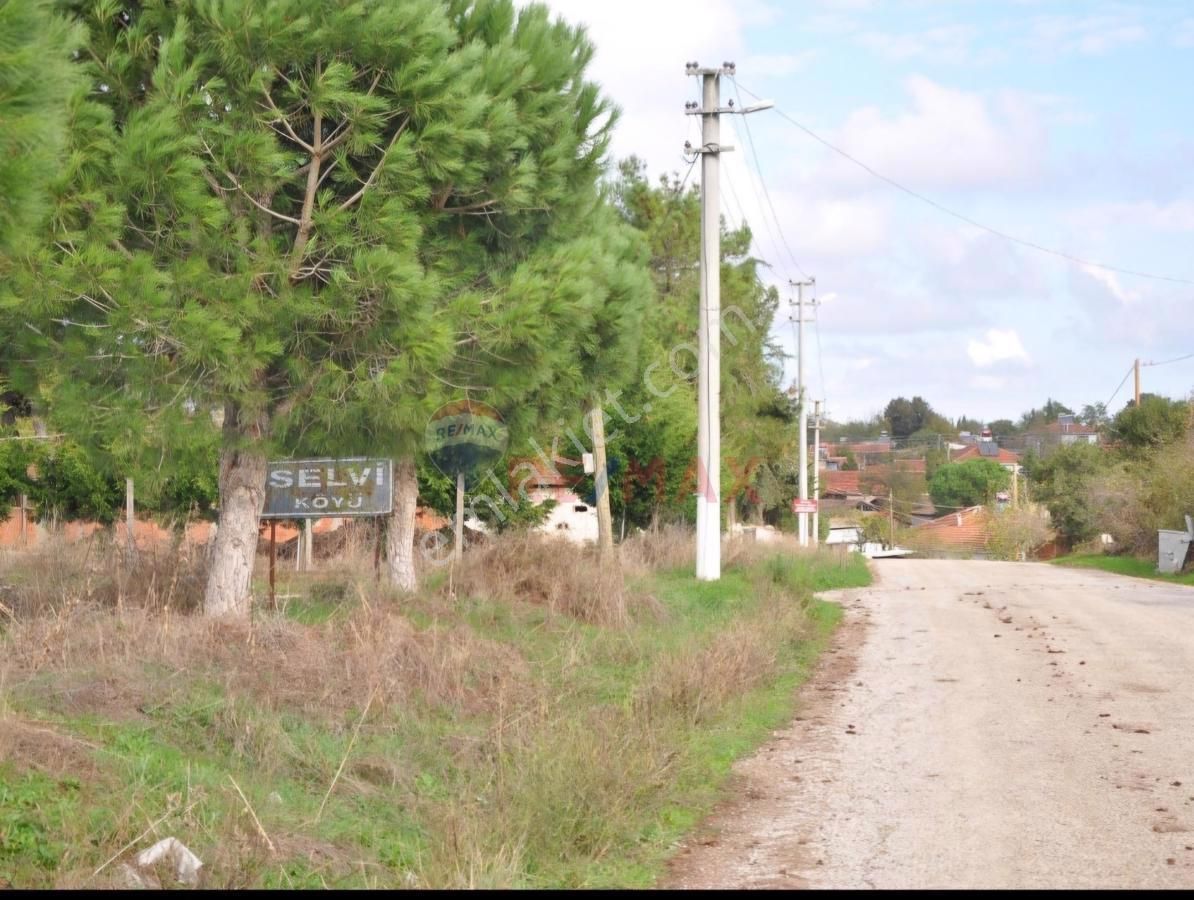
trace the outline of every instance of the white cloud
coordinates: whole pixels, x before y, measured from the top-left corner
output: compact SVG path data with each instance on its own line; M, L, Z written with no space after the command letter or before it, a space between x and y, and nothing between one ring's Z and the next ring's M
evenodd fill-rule
M777 10L761 0L704 0L697 11L691 3L678 0L547 0L552 10L571 23L584 24L596 48L588 76L601 84L606 95L621 107L622 114L612 142L612 157L619 158L634 154L647 161L653 172L685 169L681 156L686 133L699 127L694 118L685 121L683 103L698 96L697 80L685 74L685 62L693 60L712 66L728 60L738 62L741 74L748 74L741 64L746 52L745 29L774 22ZM769 65L782 65L779 57L771 57Z
M1004 91L991 97L947 87L922 76L912 76L904 83L913 108L893 116L884 114L878 107L865 107L852 113L839 131L835 143L888 177L909 182L914 186L973 187L1022 182L1040 174L1044 162L1047 138L1036 103L1027 95ZM845 161L833 164L841 177L854 181L869 177Z
M1030 25L1030 42L1039 50L1050 53L1075 53L1088 56L1101 55L1120 47L1139 42L1148 37L1148 30L1134 19L1125 15L1106 14L1087 16L1047 15L1034 17Z
M1143 297L1139 290L1130 290L1125 288L1115 272L1091 266L1082 265L1081 269L1087 276L1100 284L1105 289L1107 293L1122 305L1127 306L1135 304Z
M867 31L856 36L857 44L892 61L906 61L915 57L935 62L960 63L974 60L972 44L978 33L977 28L967 25L946 25L912 33L896 34L874 31Z
M1030 358L1023 346L1018 333L1013 329L988 329L985 341L969 340L967 347L968 355L975 366L982 368L989 367L999 362L1017 361L1028 364Z

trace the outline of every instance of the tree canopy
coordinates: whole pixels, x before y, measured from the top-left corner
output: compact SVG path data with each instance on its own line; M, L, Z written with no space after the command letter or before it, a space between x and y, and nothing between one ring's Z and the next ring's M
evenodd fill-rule
M939 509L944 510L989 504L994 500L996 493L1007 488L1010 482L1010 473L999 464L990 459L972 459L964 462L947 464L938 467L929 481L928 490L933 502Z

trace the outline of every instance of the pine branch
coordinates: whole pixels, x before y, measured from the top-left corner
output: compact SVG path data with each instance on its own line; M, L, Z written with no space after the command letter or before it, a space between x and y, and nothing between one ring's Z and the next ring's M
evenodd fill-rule
M291 255L291 281L297 280L300 267L313 225L313 211L320 180L320 168L322 160L322 113L315 111L313 125L314 145L311 150L312 154L311 166L307 173L307 183L300 220L296 222L298 229Z
M396 130L391 140L383 153L382 157L376 165L361 188L339 206L337 211L345 211L362 197L375 181L387 159L390 151L404 131L409 121L409 115Z
M299 220L276 211L256 199L244 188L232 173L224 170L222 174L231 181L234 189L239 191L257 208L275 218L297 225L301 224ZM211 174L205 170L204 177L213 188L222 198L229 190L223 186L219 184ZM205 151L218 166L218 161L210 145L203 141Z
M286 135L292 140L313 155L316 153L315 147L300 138L294 130L286 116L273 101L272 97L267 89L263 87L263 92L269 108L273 110L277 115L278 119L268 122L272 130L280 134L277 129L273 127L275 122L281 122L285 129Z

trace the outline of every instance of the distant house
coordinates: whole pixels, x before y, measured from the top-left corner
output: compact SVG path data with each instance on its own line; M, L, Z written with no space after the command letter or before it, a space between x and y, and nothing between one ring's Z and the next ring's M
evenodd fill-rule
M1076 422L1074 415L1062 415L1055 421L1023 435L1024 449L1032 449L1040 455L1055 447L1078 443L1097 444L1099 440L1098 428Z
M990 513L984 506L975 506L949 513L915 526L910 531L909 541L919 550L930 550L946 554L950 554L985 557L990 536Z
M963 462L974 459L990 459L998 463L1010 472L1017 475L1020 471L1020 457L1018 453L999 446L993 441L980 441L979 443L970 445L964 449L950 454L950 462Z
M599 535L596 508L575 492L575 487L581 478L579 474L567 475L560 468L571 466L571 462L557 458L554 469L537 460L519 465L524 474L515 474L519 482L526 481L525 486L529 499L538 505L548 500L554 500L556 504L545 521L537 530L541 533L565 538L576 543L596 543ZM527 464L534 469L533 473L525 473Z

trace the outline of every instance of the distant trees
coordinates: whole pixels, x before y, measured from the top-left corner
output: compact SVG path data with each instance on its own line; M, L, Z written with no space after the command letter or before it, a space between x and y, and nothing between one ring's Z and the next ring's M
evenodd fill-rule
M938 467L928 484L928 490L934 504L941 510L988 504L992 502L996 493L1007 488L1010 483L1010 473L999 464L989 459L973 459L960 463L953 463Z
M1136 451L1156 449L1174 441L1184 435L1191 424L1191 409L1188 402L1145 393L1141 395L1139 407L1133 399L1115 416L1110 425L1109 436Z
M1073 410L1058 401L1048 397L1043 407L1030 409L1021 415L1019 429L1025 432L1032 431L1050 423L1056 422L1061 415L1073 415Z
M992 434L995 439L1015 437L1019 430L1016 424L1010 419L998 419L990 422L987 427L991 430Z
M1101 402L1084 405L1079 415L1081 422L1090 427L1101 429L1109 423L1110 419L1105 403Z
M1112 461L1106 452L1098 446L1082 442L1061 445L1044 457L1031 453L1025 455L1022 464L1029 483L1033 499L1045 505L1050 514L1053 526L1068 542L1077 543L1095 536L1099 529L1098 517L1091 503L1088 488L1095 476L1107 470Z

